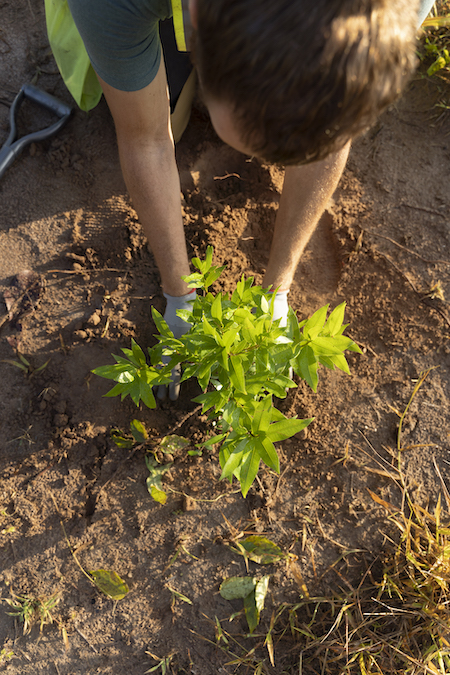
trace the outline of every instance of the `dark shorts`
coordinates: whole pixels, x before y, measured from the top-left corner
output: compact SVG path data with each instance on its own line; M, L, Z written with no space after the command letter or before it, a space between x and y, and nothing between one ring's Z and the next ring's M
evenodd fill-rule
M172 9L170 0L68 0L72 15L82 38L95 71L107 84L122 91L138 91L152 82L158 71L161 58L161 45L163 49L172 107L173 107L184 84L192 69L189 54L177 51L172 20Z

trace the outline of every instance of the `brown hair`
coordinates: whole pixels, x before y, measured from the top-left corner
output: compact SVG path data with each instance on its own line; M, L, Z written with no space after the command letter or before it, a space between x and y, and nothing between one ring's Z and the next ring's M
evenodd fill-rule
M206 95L231 106L242 139L258 155L269 161L287 164L301 164L323 159L373 124L380 112L398 96L415 67L415 40L418 4L413 0L197 0L198 24L195 47L195 58L201 83Z

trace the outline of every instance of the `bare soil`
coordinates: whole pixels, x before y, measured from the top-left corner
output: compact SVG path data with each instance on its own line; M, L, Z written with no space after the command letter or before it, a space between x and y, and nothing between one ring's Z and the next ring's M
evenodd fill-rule
M402 468L409 491L417 502L432 508L441 489L435 466L449 479L450 310L445 298L450 294L450 121L435 108L441 93L436 85L418 74L400 101L383 115L376 127L355 143L343 179L301 262L289 300L301 319L326 303L347 302L348 332L365 353L349 355L352 375L323 371L316 395L303 382L279 405L286 414L317 418L307 431L280 445L281 477L264 469L245 500L234 485L219 482L218 458L212 449L195 458L179 450L166 480L170 493L165 507L152 501L146 487L145 449L117 448L109 434L114 427L126 431L134 417L146 424L156 448L158 438L174 430L196 444L211 432L191 401L198 391L194 382L185 383L177 403L163 402L157 410L136 409L131 402L104 398L109 383L90 374L135 339L143 347L154 343L150 306L164 310L158 273L121 178L112 119L104 102L89 114L78 111L55 138L27 148L0 181L0 367L2 388L0 413L0 647L15 654L2 668L10 674L142 674L157 663L151 656L172 656L171 672L201 675L236 672L236 668L215 644L215 616L235 635L245 635L245 619L227 620L242 604L223 600L217 591L223 578L246 574L244 561L226 545L239 532L263 533L295 557L310 593L326 593L344 583L356 583L367 562L376 559L392 531L382 507L372 500L369 490L397 504L401 493L389 474L395 464L398 422L421 372L433 368L412 404L403 428ZM195 106L188 130L177 148L189 254L202 256L208 244L214 245L217 263L228 265L219 287L230 290L242 273L262 281L282 180L282 170L241 156L219 142L201 105ZM1 0L0 143L7 139L9 105L22 84L34 79L41 88L70 103L48 47L42 3L37 0ZM14 594L44 598L59 593L54 624L24 635L5 601ZM250 574L271 574L269 597L261 619L261 633L268 628L272 610L283 602L296 602L300 591L288 563L263 568L250 562ZM83 568L115 570L129 585L130 593L116 605L96 590L78 568L65 538L61 522ZM263 652L268 673L291 672L302 644L278 644L274 669ZM49 122L41 109L26 104L20 114L21 133ZM31 363L28 376L11 362L19 352ZM263 641L259 638L240 638L246 650ZM169 586L190 599L192 604L173 598ZM25 287L29 289L23 302L9 310Z

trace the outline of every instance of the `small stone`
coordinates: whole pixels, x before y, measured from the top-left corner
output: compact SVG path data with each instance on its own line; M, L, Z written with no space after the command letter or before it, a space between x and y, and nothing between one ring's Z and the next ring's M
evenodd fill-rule
M73 270L76 271L82 271L83 268L82 265L77 262L74 262L73 265Z
M66 258L67 258L79 263L79 264L84 265L86 261L86 260L85 256L79 255L71 252L67 252L69 253L66 253Z
M67 404L68 403L64 400L61 400L57 402L54 407L56 412L62 414L66 412Z
M196 510L197 506L197 505L194 499L187 495L183 495L183 511L188 512L186 511L191 511Z
M97 312L94 312L89 318L87 322L90 325L96 326L101 322L101 318Z
M49 402L50 401L53 399L56 394L56 390L54 387L50 386L44 391L43 398L44 400Z
M67 425L69 420L68 416L65 414L56 414L54 418L54 426L59 427L63 427Z
M73 334L74 338L81 340L83 340L87 339L88 335L87 334L84 330L75 330Z

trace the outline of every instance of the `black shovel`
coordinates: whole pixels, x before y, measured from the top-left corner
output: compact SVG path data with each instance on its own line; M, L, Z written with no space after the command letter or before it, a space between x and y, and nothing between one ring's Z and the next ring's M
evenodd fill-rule
M4 145L0 150L0 179L6 170L25 147L31 143L37 141L41 141L50 137L62 128L67 121L71 114L72 108L46 92L30 84L23 85L13 102L10 109L10 133ZM17 133L15 116L17 111L25 98L32 102L38 104L56 115L59 119L54 123L48 127L28 134L16 140Z

